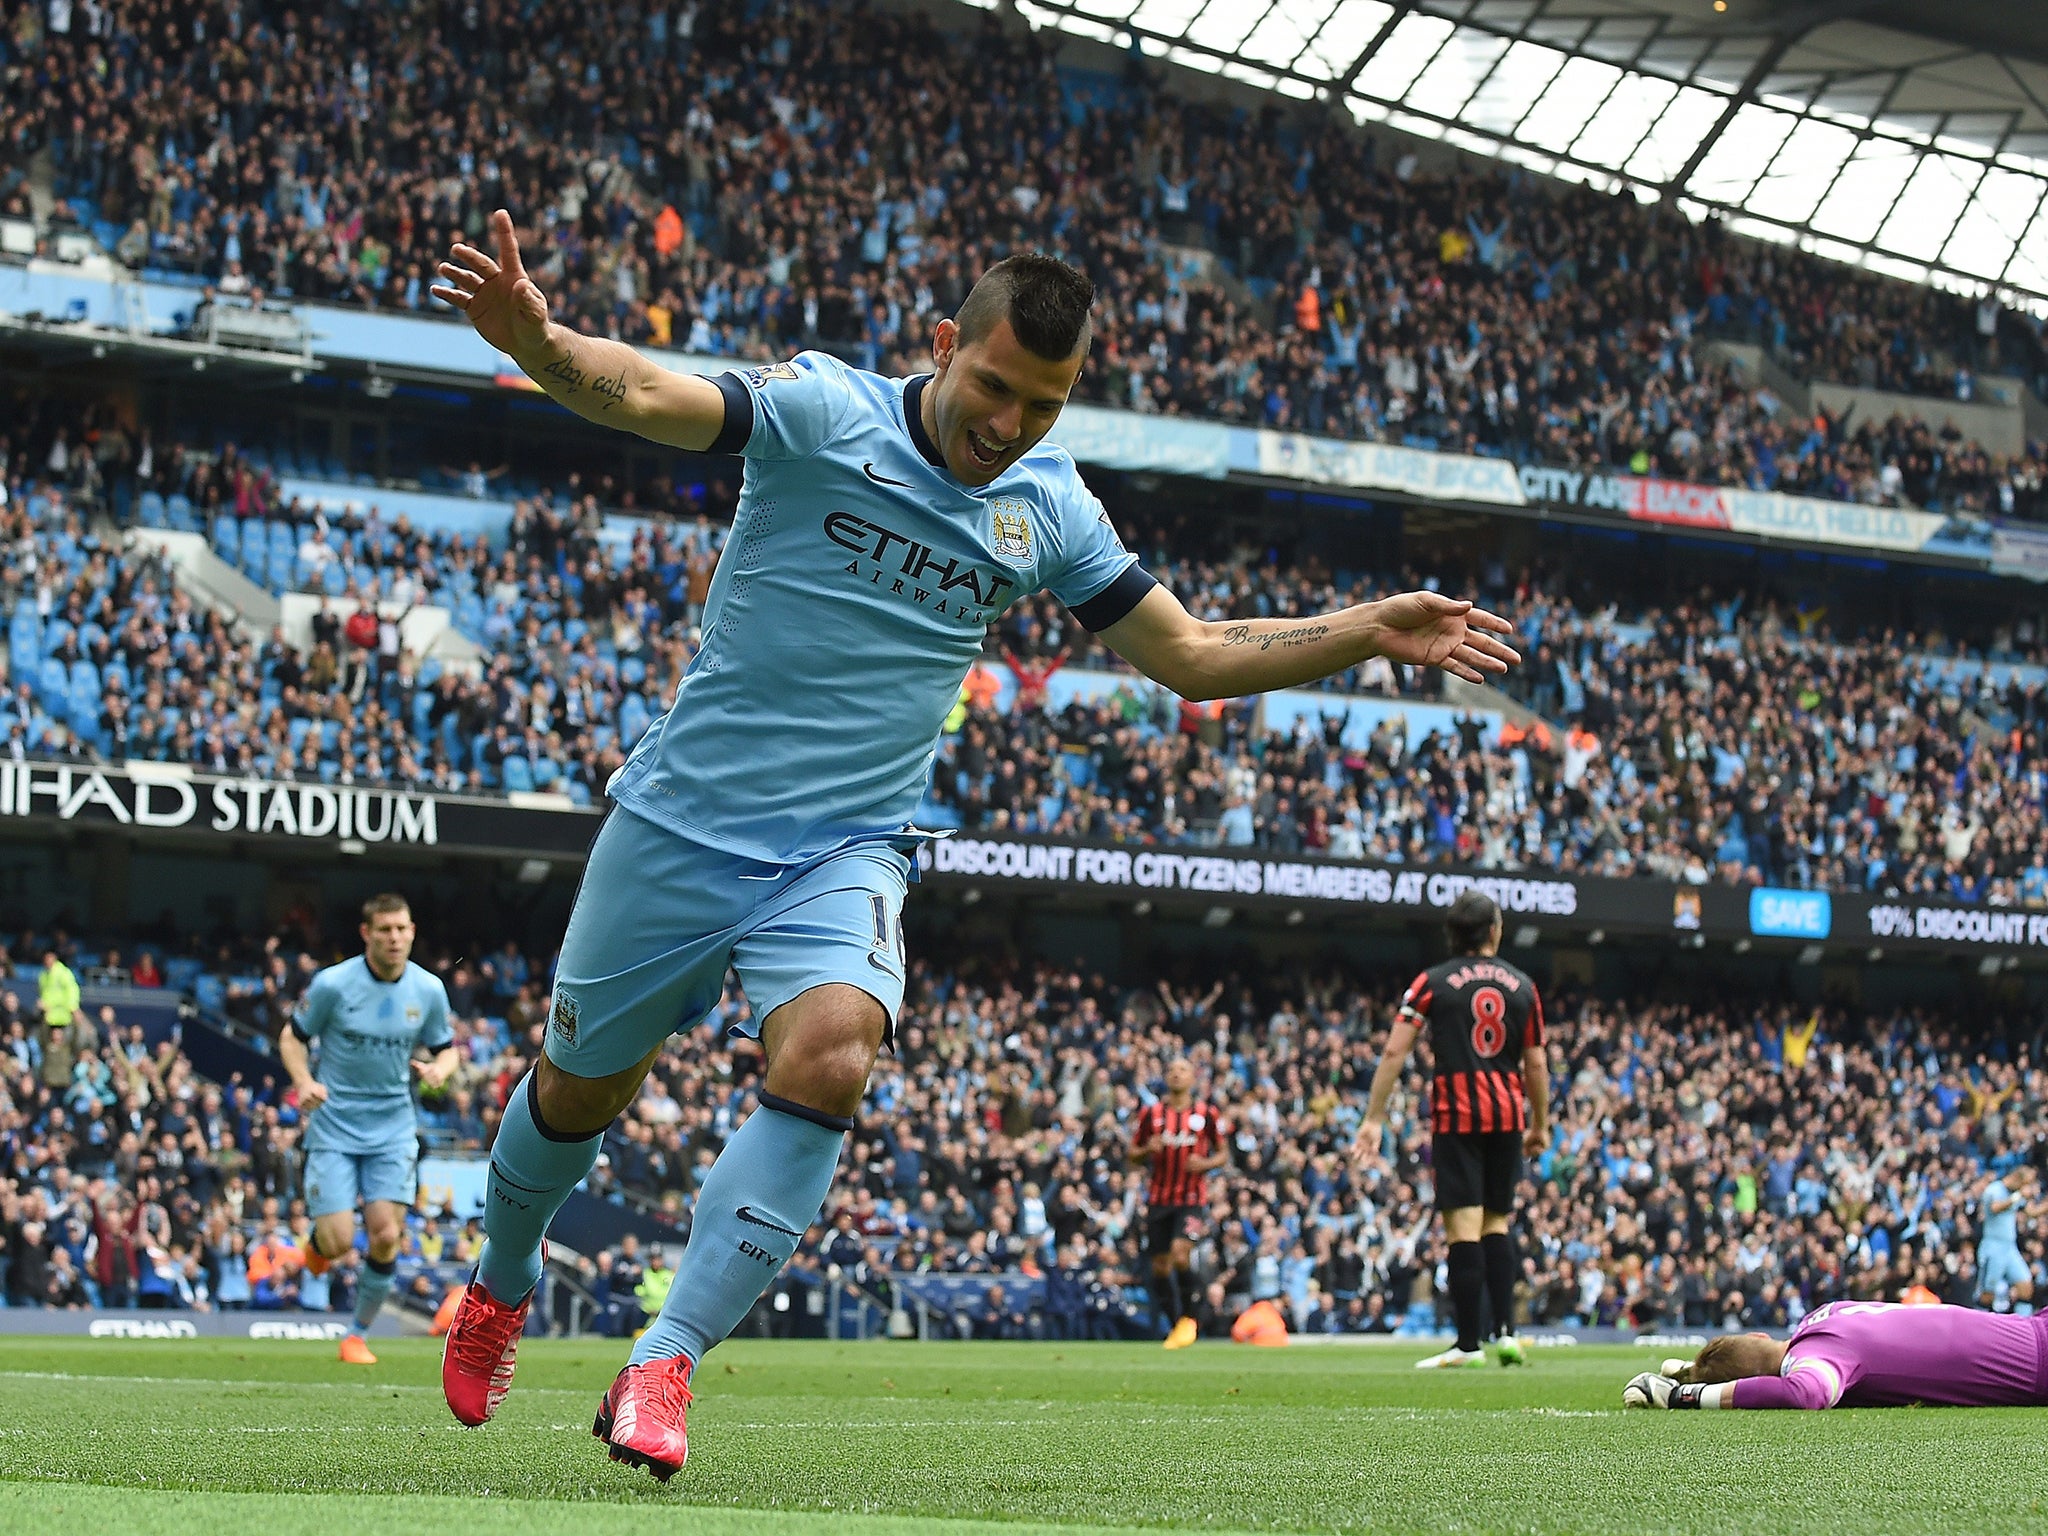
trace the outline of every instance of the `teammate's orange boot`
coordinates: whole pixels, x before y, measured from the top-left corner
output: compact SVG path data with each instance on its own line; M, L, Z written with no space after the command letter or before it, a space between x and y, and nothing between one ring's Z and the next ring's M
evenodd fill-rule
M355 1365L373 1365L377 1363L377 1358L369 1348L361 1335L351 1332L341 1340L339 1350L340 1362Z
M1197 1341L1198 1328L1194 1319L1190 1317L1182 1317L1176 1322L1161 1346L1168 1350L1184 1349Z
M593 1426L593 1434L605 1442L612 1460L643 1467L664 1483L680 1470L687 1458L686 1411L693 1398L687 1385L692 1367L686 1359L657 1359L622 1370L601 1401Z

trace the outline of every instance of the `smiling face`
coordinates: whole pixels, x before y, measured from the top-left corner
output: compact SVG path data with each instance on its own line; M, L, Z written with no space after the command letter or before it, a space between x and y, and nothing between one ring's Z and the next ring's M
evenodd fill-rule
M1020 343L1009 320L1000 321L986 334L971 342L962 340L960 329L952 319L940 320L934 336L934 383L924 392L923 424L951 474L964 484L977 487L991 483L1045 436L1057 419L1086 359L1086 341L1069 357L1058 360L1043 358Z

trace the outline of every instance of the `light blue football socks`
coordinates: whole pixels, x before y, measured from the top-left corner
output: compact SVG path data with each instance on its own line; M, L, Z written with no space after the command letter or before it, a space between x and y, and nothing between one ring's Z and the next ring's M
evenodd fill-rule
M541 1242L552 1218L595 1164L603 1143L603 1132L586 1137L568 1136L547 1126L536 1111L532 1071L509 1099L492 1149L485 1202L484 1225L487 1240L479 1257L478 1277L492 1297L503 1303L516 1303L531 1292L541 1276Z
M365 1333L377 1316L393 1288L395 1260L378 1261L367 1259L358 1279L355 1293L354 1326L358 1334Z
M759 1106L732 1137L703 1183L695 1205L690 1237L664 1305L632 1350L632 1364L680 1356L695 1364L739 1324L794 1251L824 1203L852 1118L829 1115L764 1092Z

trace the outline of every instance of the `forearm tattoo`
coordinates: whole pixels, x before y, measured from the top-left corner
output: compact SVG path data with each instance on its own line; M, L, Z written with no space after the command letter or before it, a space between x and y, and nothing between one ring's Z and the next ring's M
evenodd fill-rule
M1254 633L1249 623L1233 625L1225 630L1221 643L1226 647L1252 645L1263 651L1269 650L1275 646L1290 648L1313 644L1325 638L1331 631L1331 626L1324 623L1315 623L1276 631Z

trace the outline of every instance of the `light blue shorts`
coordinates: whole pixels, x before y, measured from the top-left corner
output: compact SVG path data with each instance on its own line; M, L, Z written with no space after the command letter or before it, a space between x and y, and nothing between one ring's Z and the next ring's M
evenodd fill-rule
M698 1025L721 999L728 968L736 970L751 1006L750 1035L779 1007L820 984L845 983L880 1001L892 1029L905 989L901 918L916 840L862 842L798 866L763 863L695 843L615 805L594 841L563 942L545 1041L548 1058L577 1077L604 1078L636 1064L670 1034Z
M417 1142L413 1142L399 1149L365 1153L309 1149L306 1154L304 1185L308 1214L314 1218L356 1209L358 1202L388 1201L409 1209L414 1204L417 1190Z
M2001 1283L2011 1286L2030 1282L2033 1276L2017 1246L2007 1243L1982 1243L1976 1251L1979 1294L1992 1290Z

